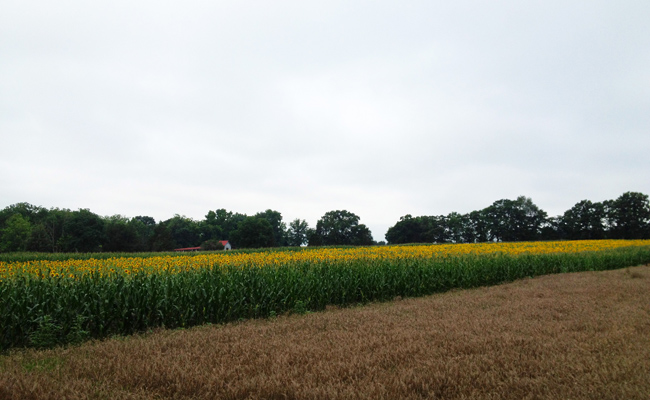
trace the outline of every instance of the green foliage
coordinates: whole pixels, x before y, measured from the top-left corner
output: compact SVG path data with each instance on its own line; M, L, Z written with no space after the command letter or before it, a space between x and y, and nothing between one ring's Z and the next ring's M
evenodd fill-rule
M216 215L215 211L209 211L204 220L200 222L199 226L201 238L206 241L210 241L211 240L216 241L220 240L225 237L222 228L217 224Z
M130 223L128 218L118 215L106 218L104 226L105 241L102 247L103 250L109 252L132 252L138 250L138 235L135 224Z
M48 211L44 209L24 202L22 203L18 203L11 205L0 211L0 227L4 226L9 218L15 215L20 215L24 219L28 221L33 222L37 219L42 218L43 213Z
M490 239L497 241L530 241L539 240L541 233L541 229L547 217L546 213L535 205L530 198L520 196L515 200L502 199L495 202L485 210L486 221L490 230Z
M372 236L370 230L363 224L359 224L359 216L346 210L334 210L326 213L318 220L315 232L312 232L309 244L314 246L316 242L320 245L368 245L372 244Z
M287 246L300 246L304 245L308 243L308 239L309 227L306 221L299 219L295 219L289 224L289 228L286 235L287 239Z
M224 240L232 240L231 233L236 230L238 226L247 216L243 214L230 212L224 209L218 209L215 211L210 211L206 216L206 224L214 229L218 229L220 237L212 236L211 239ZM212 234L216 236L216 233Z
M560 221L559 229L562 233L564 238L571 240L594 239L604 239L606 234L604 222L606 215L603 203L593 203L588 200L582 200L574 205L572 208L566 211Z
M292 313L300 314L304 314L308 312L307 305L306 301L301 300L297 300L292 310L294 312Z
M174 249L175 245L174 241L172 237L171 232L166 223L160 222L154 227L153 234L150 240L150 247L152 251L170 251Z
M492 241L521 241L575 239L635 239L650 238L650 203L646 194L627 191L616 199L597 202L583 200L559 216L550 218L526 196L520 196L514 200L502 199L483 209L464 214L453 212L447 215L413 217L407 214L386 232L386 239L390 244L407 243L468 243ZM198 221L179 215L158 224L152 217L140 216L129 219L122 216L101 217L86 209L76 211L56 208L48 209L26 203L17 203L0 210L0 253L20 251L41 252L126 252L169 251L179 247L193 247L210 240L232 240L231 234L239 230L240 224L249 217L222 209L208 211L204 220ZM307 243L311 246L334 245L368 245L372 243L372 236L367 226L359 223L359 216L344 210L330 211L321 218L314 229L310 229L304 220L296 219L286 226L280 212L268 209L254 215L269 222L273 233L272 246L301 246ZM255 245L270 246L266 240L260 241ZM248 240L239 236L237 241Z
M413 217L409 215L405 216L386 232L386 240L391 244L408 243L470 243L492 241L531 241L550 238L555 231L548 231L549 225L546 212L538 208L529 197L520 196L515 200L502 199L495 202L485 209L465 214L453 212L445 216L427 216Z
M323 241L323 237L317 233L316 229L312 229L310 227L307 231L307 240L308 246L312 247L313 246L321 246L324 244Z
M136 216L129 221L128 225L135 233L134 251L142 252L147 251L151 251L152 239L154 235L154 231L156 226L156 222L154 218L146 216Z
M255 248L272 247L275 243L273 228L266 218L248 217L239 224L237 229L231 233L233 246L240 248Z
M370 229L366 225L362 224L357 225L352 227L350 245L359 246L369 246L373 244L373 238Z
M63 229L65 233L61 236L60 243L63 251L84 252L89 252L100 251L105 242L104 221L102 218L87 209L81 209L71 213L65 220L63 224Z
M216 240L207 240L201 244L201 250L208 251L219 251L224 250L224 246L220 241Z
M53 347L61 343L63 327L54 323L48 314L37 319L37 327L29 336L29 342L32 347L43 348Z
M388 243L394 244L413 243L421 243L425 242L423 235L424 231L423 225L421 222L422 217L413 218L409 213L407 215L400 217L400 219L394 226L389 228L385 236Z
M501 199L484 209L465 214L451 213L446 216L426 216L414 217L406 215L386 232L386 240L391 244L408 243L467 243L493 241L510 241L608 239L639 239L650 238L650 202L646 194L635 192L626 192L615 200L607 200L602 202L580 201L562 215L557 217L548 218L547 213L535 205L530 198L520 196L515 200Z
M44 279L26 276L0 282L0 349L25 346L46 347L78 342L90 338L100 338L146 331L155 327L182 328L205 323L220 323L250 318L264 318L289 312L301 313L322 310L328 305L341 306L393 299L397 296L420 296L453 289L490 285L543 274L621 268L650 262L650 246L574 254L459 256L421 259L320 261L300 262L259 268L223 267L216 265L212 268L178 273L139 273L129 276L102 277L96 274L77 279L64 276Z
M29 345L38 348L50 348L58 345L77 344L81 343L89 338L89 332L83 329L82 325L85 319L82 315L78 315L71 326L65 327L54 322L50 315L45 315L37 318L36 322L37 328L29 334Z
M64 247L64 237L70 236L65 234L66 221L71 217L72 211L65 209L59 209L55 208L48 211L45 217L40 220L45 235L43 236L44 240L38 240L39 245L38 248L45 247L52 252L68 251ZM31 250L36 250L36 248L32 248Z
M172 218L164 222L168 229L172 239L174 248L197 247L201 242L201 237L198 224L190 218L176 214L173 218Z
M282 220L282 216L280 212L269 209L265 211L256 214L255 217L264 219L268 221L272 228L273 232L273 240L274 246L287 246L286 233L286 224Z
M612 238L618 238L637 239L650 238L650 203L648 195L636 192L626 192L614 201L608 203L609 206L610 220L612 224Z
M14 214L6 220L5 227L0 232L0 251L7 252L25 251L29 242L32 230L32 228L28 220L24 218L21 214Z

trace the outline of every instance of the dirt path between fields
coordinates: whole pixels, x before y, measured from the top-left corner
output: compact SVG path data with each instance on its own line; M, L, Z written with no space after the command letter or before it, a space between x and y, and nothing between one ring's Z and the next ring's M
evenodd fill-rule
M19 352L0 358L0 399L237 399L254 398L277 399L468 399L650 399L650 265L613 271L550 275L503 285L346 309L332 309L324 312L177 331L161 331L142 336L87 343L75 348Z

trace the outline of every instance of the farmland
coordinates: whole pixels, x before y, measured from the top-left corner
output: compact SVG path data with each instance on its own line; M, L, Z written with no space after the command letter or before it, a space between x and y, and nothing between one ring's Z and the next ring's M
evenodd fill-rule
M615 270L548 275L499 285L345 308L331 307L322 312L172 330L155 330L151 333L90 342L77 346L47 350L22 350L0 357L0 399L47 399L256 399L417 399L428 398L455 399L615 399L644 400L650 398L650 265Z
M593 241L538 242L297 249L267 251L133 257L102 255L74 257L68 255L40 257L36 256L0 262L0 334L2 349L28 346L43 347L117 335L126 335L159 327L174 328L255 318L264 318L285 313L323 310L329 305L344 306L403 297L419 296L455 289L497 284L522 278L554 273L612 269L650 263L650 240L603 240Z

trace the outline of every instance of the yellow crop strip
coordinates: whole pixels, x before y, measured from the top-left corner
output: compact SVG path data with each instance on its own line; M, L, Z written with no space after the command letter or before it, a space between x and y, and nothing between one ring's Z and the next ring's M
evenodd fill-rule
M96 272L101 276L111 276L117 274L127 275L145 273L177 273L183 271L199 270L216 266L225 267L258 268L299 263L320 263L368 260L391 260L446 257L454 256L500 254L511 255L594 252L624 247L649 246L650 240L593 240L583 241L493 243L424 245L381 246L350 248L308 248L297 251L273 251L253 253L210 253L188 256L189 255L157 256L144 258L130 257L79 260L73 259L58 261L0 262L0 281L26 275L43 278L54 277L79 278Z
M25 346L47 347L81 340L134 333L160 326L171 328L270 316L292 311L321 310L330 304L341 305L390 300L398 296L422 296L454 289L497 284L523 278L556 273L606 270L650 263L650 240L582 241L382 246L347 248L316 248L273 250L254 252L224 252L184 254L148 254L111 257L107 254L81 255L75 260L73 255L52 255L47 262L48 255L17 255L14 261L0 263L0 350Z

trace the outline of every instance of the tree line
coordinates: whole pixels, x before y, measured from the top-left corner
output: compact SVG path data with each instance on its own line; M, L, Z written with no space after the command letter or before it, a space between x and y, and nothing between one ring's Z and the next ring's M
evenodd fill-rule
M178 215L164 221L157 221L151 216L138 216L130 218L120 215L102 217L86 209L72 210L55 208L49 209L27 203L16 203L0 211L0 252L28 251L43 252L142 252L170 251L177 248L200 247L206 250L216 250L224 248L220 241L228 240L234 248L248 248L313 245L373 245L371 231L363 224L359 224L359 216L344 210L329 211L319 219L315 228L311 228L304 219L295 219L287 225L278 211L267 209L252 216L220 209L208 212L201 221Z
M502 199L483 209L464 214L453 212L447 215L414 217L406 214L393 226L388 229L386 237L389 244L410 243L469 243L495 241L574 240L589 239L650 239L650 206L647 194L635 192L626 192L614 200L607 200L602 202L580 201L560 216L550 217L529 198L521 196L514 200Z
M86 209L72 210L37 206L26 203L16 203L0 211L0 252L26 251L47 252L135 252L168 251L173 249L200 246L206 250L222 249L221 240L228 240L234 248L251 248L284 246L369 245L375 244L370 229L360 222L359 216L346 210L335 210L325 213L312 229L304 219L295 219L286 225L280 212L269 209L251 216L222 209L210 210L201 221L179 215L160 222L148 215L130 218L120 215L102 217ZM578 239L633 239L650 238L650 203L646 194L635 192L626 192L616 199L600 202L580 201L562 215L551 218L529 198L521 196L514 200L502 199L483 209L464 214L453 212L447 215L413 217L405 214L385 235L388 244L413 243L469 243L495 241L571 240Z

